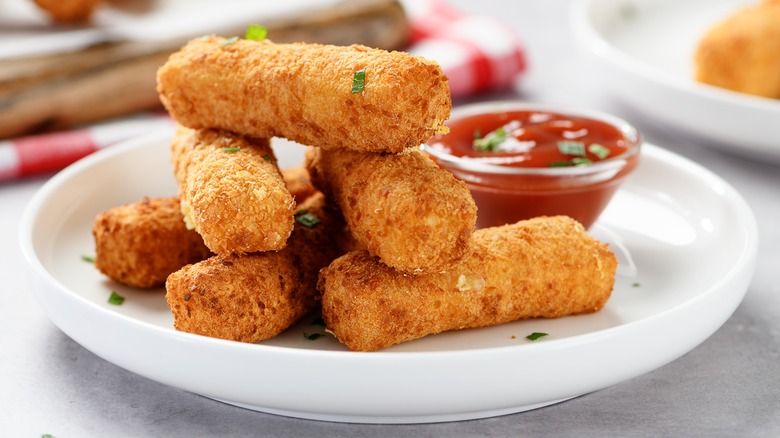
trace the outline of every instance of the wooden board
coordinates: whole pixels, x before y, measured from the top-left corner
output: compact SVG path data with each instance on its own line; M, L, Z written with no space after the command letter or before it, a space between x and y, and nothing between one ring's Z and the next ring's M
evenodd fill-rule
M155 88L155 72L171 53L177 50L185 40L153 42L117 42L90 47L80 52L0 61L0 139L67 128L140 111L161 108ZM320 11L314 16L305 15L263 24L269 29L269 38L276 42L311 42L340 45L359 44L391 50L403 48L408 35L408 26L403 9L397 0L345 0L332 10ZM243 35L244 29L235 29L234 35Z

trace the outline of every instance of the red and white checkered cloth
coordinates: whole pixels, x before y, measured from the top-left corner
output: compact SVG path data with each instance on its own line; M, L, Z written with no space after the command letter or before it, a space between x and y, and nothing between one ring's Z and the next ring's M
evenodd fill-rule
M470 15L456 9L441 0L421 1L405 1L411 29L409 52L438 62L449 79L452 98L472 96L486 91L510 88L526 67L525 53L521 41L508 27L492 18ZM87 128L25 137L0 142L0 182L43 173L50 173L61 169L92 152L172 123L167 116L155 113L145 113L118 120L97 124Z
M510 88L526 68L526 55L524 46L518 36L503 23L493 18L467 14L450 6L446 1L440 0L421 1L415 0L405 2L411 26L411 46L407 49L410 53L428 58L438 62L449 79L450 89L453 98L471 96L486 91Z
M162 112L156 113L149 112L93 125L88 128L34 135L4 141L0 141L0 181L16 179L38 174L55 172L84 157L98 150L128 139L165 127L173 126L173 120Z

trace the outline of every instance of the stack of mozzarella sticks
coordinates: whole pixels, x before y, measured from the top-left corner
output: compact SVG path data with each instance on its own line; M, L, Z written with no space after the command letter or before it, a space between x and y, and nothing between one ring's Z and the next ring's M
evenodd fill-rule
M173 170L178 182L179 230L199 236L210 255L194 254L178 268L165 274L166 297L178 330L242 342L257 342L274 336L319 307L327 329L352 351L374 351L442 331L493 325L525 318L562 316L598 311L611 294L617 262L607 246L590 237L579 223L567 217L547 217L475 231L477 209L466 185L438 166L418 147L435 134L444 131L451 104L447 78L436 63L401 52L389 52L355 45L347 47L207 37L191 40L158 70L158 91L165 107L180 126L171 145ZM268 139L279 136L308 146L304 169L279 169ZM115 242L119 239L105 217L99 217L95 229L98 268L112 279L122 281L117 272L133 271L136 267L106 268L106 261L119 258L101 252L102 242ZM135 222L150 236L148 221L134 221L114 212L114 222ZM132 253L131 245L112 244L114 253L119 246ZM169 239L157 231L157 241Z

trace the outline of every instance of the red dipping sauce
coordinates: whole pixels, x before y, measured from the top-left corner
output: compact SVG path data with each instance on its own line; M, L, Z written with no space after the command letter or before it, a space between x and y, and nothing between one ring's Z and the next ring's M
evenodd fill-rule
M558 107L501 102L477 104L457 108L448 122L450 133L433 138L423 147L439 165L467 183L478 207L477 228L507 224L538 216L567 215L579 221L587 228L593 224L606 206L622 181L637 166L641 141L638 132L625 121L596 111L567 109Z

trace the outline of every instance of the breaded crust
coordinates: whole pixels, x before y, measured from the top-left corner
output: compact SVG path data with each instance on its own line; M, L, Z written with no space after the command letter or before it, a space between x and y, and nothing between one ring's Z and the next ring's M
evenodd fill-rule
M296 204L299 204L309 197L315 194L318 190L312 184L309 173L303 165L280 169L281 173L288 190L295 200Z
M294 200L289 192L277 166L276 159L267 139L250 139L222 131L196 130L180 127L177 131L171 145L171 153L174 173L178 182L182 211L189 226L195 229L202 237L207 246L216 254L239 254L260 251L277 250L283 248L293 228Z
M711 28L702 38L695 52L695 78L700 82L731 90L764 97L780 99L780 0L766 0L761 3L744 7Z
M217 128L259 138L283 137L303 144L328 148L347 148L360 151L399 152L407 147L418 146L445 128L442 123L449 117L451 101L447 79L437 63L402 52L389 52L357 45L346 47L303 43L277 44L270 41L238 40L227 45L224 38L206 37L192 40L171 56L157 72L159 98L176 121L191 128ZM365 86L361 92L352 94L354 72L365 68Z
M256 342L273 337L316 308L319 303L316 288L318 271L341 253L334 241L335 233L344 225L337 211L328 207L322 194L318 193L306 200L300 207L321 221L310 227L297 223L286 247L282 251L234 255L218 255L196 264L189 265L170 275L166 283L166 299L174 317L174 325L177 330L213 337L244 342Z
M179 198L146 198L136 203L123 205L100 213L96 218L93 230L96 252L95 265L98 270L113 280L126 285L141 288L150 288L163 285L168 275L185 265L203 260L211 255L200 236L195 231L186 229L179 206Z
M384 265L364 251L351 252L337 259L321 272L318 287L322 294L322 313L328 329L352 351L375 351L403 342L444 331L495 325L525 318L554 318L597 311L603 307L612 291L617 263L615 256L606 246L588 235L579 223L566 216L533 219L499 227L480 229L473 236L474 253L445 272L413 276L403 274Z
M418 148L411 148L399 154L360 153L346 150L326 150L310 147L307 151L306 165L315 185L337 203L355 239L384 263L400 271L411 273L431 272L445 269L465 254L475 228L477 208L466 184L438 166Z

